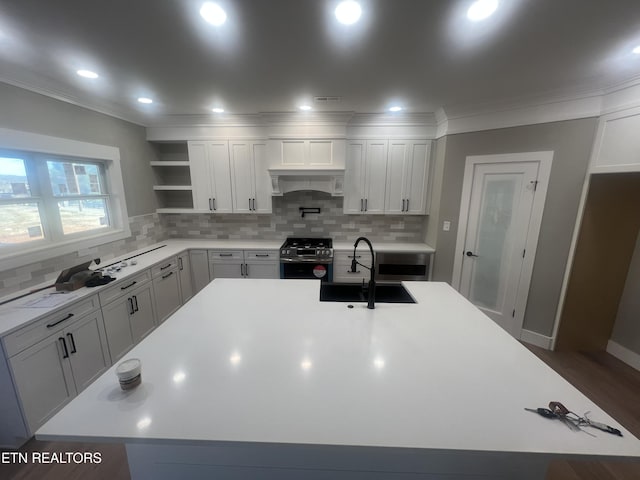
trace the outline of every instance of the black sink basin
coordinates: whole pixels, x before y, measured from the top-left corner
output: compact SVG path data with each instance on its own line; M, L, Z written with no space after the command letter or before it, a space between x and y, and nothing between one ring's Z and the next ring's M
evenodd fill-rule
M320 301L331 302L367 302L368 294L361 284L329 283L321 283L320 294ZM416 303L407 290L401 284L377 284L376 288L375 303Z

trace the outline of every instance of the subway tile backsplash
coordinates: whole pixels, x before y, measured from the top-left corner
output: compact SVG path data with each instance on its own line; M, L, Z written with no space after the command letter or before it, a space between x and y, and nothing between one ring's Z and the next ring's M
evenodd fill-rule
M273 197L273 215L227 214L222 215L206 214L149 214L129 218L131 235L126 239L86 249L34 263L0 273L0 297L49 281L53 282L62 269L99 257L103 263L132 251L157 243L167 238L257 239L282 240L290 236L330 237L337 241L353 241L362 234L375 242L423 242L424 216L352 215L343 215L343 197L334 197L321 192L293 192L281 197ZM302 218L298 207L321 207L321 214L307 214Z
M15 269L0 272L0 297L49 281L54 282L61 270L95 258L101 258L102 263L130 252L158 242L166 238L158 215L154 213L129 218L131 236L125 239L94 247L85 249L31 264L27 264Z
M291 236L331 237L336 241L352 241L360 235L365 235L373 241L396 242L422 242L424 238L423 232L424 216L352 215L344 215L343 210L343 198L319 192L306 191L289 193L282 197L273 197L273 215L227 214L216 215L212 214L184 215L175 214L163 215L161 219L167 237L176 238L254 239L279 240ZM302 218L298 207L321 207L321 214L307 214Z

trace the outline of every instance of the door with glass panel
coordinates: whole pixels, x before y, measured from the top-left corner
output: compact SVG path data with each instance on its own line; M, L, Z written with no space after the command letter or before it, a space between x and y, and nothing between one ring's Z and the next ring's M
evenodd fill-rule
M545 196L549 170L541 167L541 161L507 161L510 156L493 156L502 161L491 162L491 157L469 157L463 190L454 276L454 284L464 296L513 336L520 338L531 274L539 230L544 197L536 203L536 197ZM541 185L541 168L544 174L544 185Z

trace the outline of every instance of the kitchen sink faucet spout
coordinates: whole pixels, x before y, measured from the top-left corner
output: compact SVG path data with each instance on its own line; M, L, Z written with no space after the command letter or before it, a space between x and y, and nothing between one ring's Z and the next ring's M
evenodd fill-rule
M354 244L353 258L351 265L351 271L355 273L358 265L368 269L370 272L370 277L368 285L368 296L367 309L375 309L375 291L376 287L375 280L375 257L374 250L370 241L365 237L359 237ZM371 254L371 266L367 267L356 260L356 250L360 241L364 241L369 247Z

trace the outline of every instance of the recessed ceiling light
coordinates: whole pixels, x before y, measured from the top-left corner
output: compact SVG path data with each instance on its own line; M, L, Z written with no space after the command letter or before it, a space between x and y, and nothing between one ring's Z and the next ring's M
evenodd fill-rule
M140 97L136 100L140 103L146 104L150 104L154 102L153 101L151 98L144 97Z
M226 13L218 4L210 2L205 2L202 6L200 10L200 15L209 23L215 26L219 26L225 23L227 17Z
M212 108L212 111L215 113L224 113L225 110L223 108L215 107L217 108Z
M308 105L300 105L298 108L303 111L308 111L312 109L312 107Z
M480 21L485 19L492 15L496 10L498 6L498 0L476 0L469 8L467 12L467 16L469 20L474 21Z
M640 45L636 46L632 51L632 53L636 54L640 54Z
M345 0L338 5L335 10L335 16L339 22L346 25L350 25L356 22L360 18L362 11L360 5L356 1L352 0Z
M92 71L83 69L77 70L77 75L81 76L81 77L93 79L97 78L100 76L98 74Z
M389 111L394 112L398 112L402 110L402 107L398 106L393 106L389 108Z

